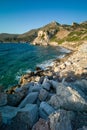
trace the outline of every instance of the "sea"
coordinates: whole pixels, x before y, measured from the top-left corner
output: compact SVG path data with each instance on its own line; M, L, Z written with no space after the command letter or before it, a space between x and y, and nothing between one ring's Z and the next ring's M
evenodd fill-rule
M3 89L8 89L9 87L17 85L22 75L23 75L30 72L31 71L35 71L35 68L38 66L43 67L41 68L45 69L47 65L48 66L52 65L54 59L58 59L56 58L63 56L67 53L68 53L68 50L64 49L64 48L48 46L35 46L28 43L0 43L0 87L5 88Z

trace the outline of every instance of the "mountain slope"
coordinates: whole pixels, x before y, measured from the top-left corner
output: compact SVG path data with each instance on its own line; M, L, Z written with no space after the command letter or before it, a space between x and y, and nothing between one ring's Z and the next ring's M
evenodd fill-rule
M79 24L78 23L74 23L71 25L66 25L64 24L62 25L54 21L55 22L52 22L40 28L31 30L23 34L18 35L16 34L0 34L0 42L27 42L31 43L35 45L58 45L67 43L76 42L80 42L86 40L87 40L87 21L83 22Z

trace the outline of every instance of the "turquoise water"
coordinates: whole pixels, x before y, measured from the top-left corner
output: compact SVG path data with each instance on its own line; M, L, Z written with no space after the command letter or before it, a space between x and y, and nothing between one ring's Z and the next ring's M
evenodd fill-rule
M51 62L49 62L49 61L55 58L56 58L61 55L65 54L65 52L58 47L52 47L48 46L48 47L39 46L35 46L28 44L18 44L14 43L16 44L8 43L10 44L4 43L6 44L0 44L0 86L4 87L5 89L9 87L13 86L17 84L20 77L21 76L27 72L31 70L35 70L35 67L41 64L45 64L45 65Z

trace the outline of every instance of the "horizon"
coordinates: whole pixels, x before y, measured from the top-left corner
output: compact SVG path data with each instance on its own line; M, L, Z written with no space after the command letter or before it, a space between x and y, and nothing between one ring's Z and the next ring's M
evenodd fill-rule
M36 29L45 26L45 25L50 23L53 21L55 21L61 24L66 24L70 25L74 22L79 23L83 23L81 22L87 21L87 1L85 0L79 0L79 2L74 0L68 1L70 0L66 0L60 1L56 0L46 1L47 0L41 1L40 0L34 1L22 0L21 2L17 0L2 0L4 1L0 1L0 6L1 4L0 11L0 33L17 34L21 34L26 33L26 32L31 30L32 29Z

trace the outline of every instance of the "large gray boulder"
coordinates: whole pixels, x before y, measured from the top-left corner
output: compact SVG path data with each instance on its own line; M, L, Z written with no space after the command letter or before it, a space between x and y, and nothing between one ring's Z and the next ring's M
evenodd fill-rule
M36 101L38 96L38 92L32 92L30 93L29 93L19 105L20 108L25 107L27 103L28 105L29 103L32 104L36 102L34 101Z
M83 98L84 96L79 93L79 92L75 90L70 87L66 87L62 84L59 84L61 85L57 87L56 90L56 95L52 96L49 102L54 108L61 108L61 107L65 109L77 111L87 111L87 103L85 99Z
M9 124L11 122L13 117L15 117L19 109L19 108L14 107L10 106L2 106L4 107L0 107L0 112L2 116L2 120L4 124Z
M45 102L41 102L39 109L39 113L41 118L46 119L47 119L50 114L55 111L55 109L47 103Z
M53 113L49 116L50 124L50 129L53 130L72 130L71 124L71 120L74 118L74 113L72 112L67 111L63 110L59 110L57 111L54 113Z
M5 93L1 93L0 91L0 106L3 106L7 104L7 94Z
M11 129L12 127L12 130L30 130L34 124L38 121L38 108L36 104L27 104L24 108L20 109L16 116L15 115L15 119L14 117L13 120L10 126Z

